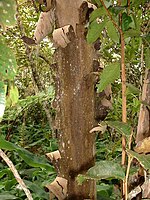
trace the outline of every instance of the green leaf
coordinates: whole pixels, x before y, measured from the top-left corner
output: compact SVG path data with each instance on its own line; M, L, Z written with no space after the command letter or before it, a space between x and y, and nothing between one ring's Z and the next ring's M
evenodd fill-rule
M5 140L1 134L0 136L0 147L1 149L12 150L16 150L17 148L18 147L14 144Z
M125 174L122 167L117 163L113 161L101 161L97 163L96 164L96 165L88 170L87 174L90 178L95 179L105 179L114 178L124 180L125 176Z
M0 42L0 79L3 80L13 80L13 79L15 75L17 66L15 57L13 53L10 48L7 47L2 41L1 39Z
M125 84L127 85L127 94L132 94L139 95L140 94L140 90L132 84L130 83Z
M5 169L0 170L0 179L5 175L11 176L10 175L10 173L12 173L9 168L5 168Z
M145 63L147 68L150 68L150 49L148 47L146 50L145 59Z
M29 187L27 188L31 188L29 189L37 195L35 196L37 196L43 199L49 199L49 194L44 191L44 188L42 188L38 185L40 184L36 184L29 181L25 180L25 184Z
M112 40L117 43L119 43L119 35L117 29L116 29L111 21L108 21L107 24L107 31L108 35L110 38Z
M129 136L131 133L131 127L126 123L125 123L118 121L105 121L106 124L112 128L113 128L119 133L122 135Z
M4 25L9 26L14 25L16 21L15 18L16 8L15 1L13 0L0 0L0 23L3 27Z
M90 16L90 23L100 17L106 15L106 10L102 7L100 8L98 8L93 11Z
M136 18L132 13L131 18L132 21L129 25L129 27L133 29L136 29L136 25L137 21L136 23Z
M7 89L6 85L2 82L0 80L0 120L1 122L4 113L6 100L5 98L6 94L6 89Z
M96 2L98 6L102 6L101 2L99 1L101 0L95 0L95 2Z
M100 23L99 24L96 20L94 21L90 24L88 31L87 38L88 43L92 43L96 41L100 36L100 35L104 28L106 24L106 21L104 21Z
M18 148L20 149L17 149L17 151L20 157L30 166L35 167L39 167L43 169L43 168L49 171L53 171L53 167L51 166L50 165L47 161L46 163L46 159L40 157L35 155L28 151L22 148Z
M104 69L100 77L100 82L97 86L98 88L98 92L102 92L109 84L113 83L116 79L120 77L120 64L118 63L112 63L110 64L104 68Z
M8 93L6 100L7 107L8 106L13 106L18 102L19 96L18 88L16 86L12 85L9 90Z
M105 4L106 8L108 8L112 5L112 1L103 0L104 4Z
M17 199L19 198L13 195L4 193L5 194L1 193L0 194L0 199L2 200L6 200Z
M14 187L16 185L17 181L14 177L12 180L7 180L5 186L5 190L10 191L12 187Z
M124 34L126 38L127 37L140 37L141 34L139 30L128 29L130 30L124 32L126 33Z
M86 179L86 177L84 175L80 174L79 174L76 179L78 184L78 185L82 185L83 183Z
M132 18L129 16L124 12L122 15L122 30L125 31L129 29L130 25L131 21L132 23Z
M112 196L113 189L113 185L110 185L102 183L102 184L96 186L96 190L99 198L103 199L105 196L105 199L111 200L110 199L111 194Z
M142 167L146 169L146 170L150 170L150 155L149 154L147 155L143 154L139 154L131 150L127 150L127 153L138 160Z
M49 171L53 171L53 167L48 163L46 159L40 157L35 155L23 148L19 147L16 145L12 143L7 141L1 136L0 137L0 148L8 150L16 150L20 157L30 166L35 167L39 167L43 169L43 168Z

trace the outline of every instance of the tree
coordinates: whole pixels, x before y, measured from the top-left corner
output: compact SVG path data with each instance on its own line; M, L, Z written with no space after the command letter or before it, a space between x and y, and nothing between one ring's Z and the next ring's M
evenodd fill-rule
M139 89L139 80L136 75L140 76L142 70L149 66L148 56L149 52L149 47L147 26L143 22L147 22L146 0L141 0L137 2L128 0L122 1L118 0L118 4L114 1L93 0L98 9L93 5L89 3L80 1L75 2L69 1L67 3L63 1L47 1L41 0L40 3L41 14L34 34L35 38L32 39L25 36L26 31L22 31L19 24L21 35L25 42L34 45L38 44L48 33L52 33L54 42L57 46L54 57L54 62L50 68L53 72L56 86L56 97L53 105L57 110L55 129L59 142L59 151L46 154L57 170L57 178L51 183L46 186L58 199L82 199L86 198L95 199L95 181L90 179L100 179L100 183L104 184L102 178L115 178L123 181L124 185L123 196L125 199L141 195L142 192L137 193L136 188L131 188L133 184L129 178L129 172L133 158L136 158L142 167L146 170L150 168L149 163L149 155L140 155L137 153L149 153L149 138L144 138L149 135L149 86L147 83L149 80L149 69L146 69L145 80L143 90L142 101L138 101ZM29 94L37 92L35 99L37 99L39 93L46 90L43 84L43 80L39 74L41 71L39 64L44 66L40 59L49 64L49 60L38 52L39 48L35 47L31 48L25 45L27 62L31 68L30 72L33 78L35 92L29 90ZM94 131L105 131L107 126L109 126L108 131L105 136L108 146L104 148L106 152L113 144L113 152L111 156L100 155L100 157L107 158L107 161L100 160L94 167ZM39 167L44 167L47 171L52 169L49 165L42 163L26 150L6 141L1 137L0 147L9 150L15 150L29 165ZM110 106L110 92L109 87L103 91L109 84L119 77L120 71L120 62L122 67L122 99L120 94L121 87L120 80L115 81L113 90L117 88L115 101L113 104L115 108L108 118L110 121L104 121L97 127L90 130L97 122L96 120L104 120ZM125 164L125 157L128 157L127 169L125 174L123 169L117 161L120 162L116 152L114 158L114 147L117 139L117 147L121 136L128 142L123 144L123 149L122 164ZM138 106L142 102L139 119L137 139L138 144L135 148L135 151L131 151L132 131L136 131ZM1 104L5 108L5 102L6 91L4 86L7 82L7 66L5 66L4 77L0 83L0 101L4 100ZM23 120L23 128L28 116L27 114L30 102L23 100L26 113L22 110ZM144 188L148 188L149 180L145 178L145 183L140 187L143 191L143 197L148 198L150 193ZM100 83L98 75L101 70L99 60L103 57L105 67L100 77ZM76 181L77 174L83 174L78 177L87 180L79 186ZM7 96L13 96L15 90L8 91ZM108 191L111 187L103 187L104 185L98 185L104 190ZM106 196L110 199L114 199L109 192ZM86 35L89 43L94 43L95 50L92 45L86 42ZM38 11L34 0L32 1L36 11ZM138 65L140 57L141 52L141 65ZM19 13L18 22L20 17L25 15ZM27 35L32 36L29 32L27 27ZM33 126L32 120L32 116L29 121ZM127 75L127 85L124 77ZM96 86L100 93L96 93ZM130 178L135 180L136 175ZM137 85L136 89L131 83ZM3 121L3 126L8 121ZM49 198L44 193L45 199ZM112 121L112 119L119 120L121 121ZM125 63L127 71L125 74ZM69 12L65 12L65 7ZM88 25L88 35L86 28ZM100 49L100 39L102 43ZM122 113L122 123L121 120L121 111ZM144 30L141 34L142 27ZM12 112L15 113L14 107ZM109 142L108 135L111 140Z
M56 29L53 34L53 38L59 46L56 50L55 54L56 68L56 76L57 80L55 104L57 113L56 126L58 132L59 148L61 158L59 161L58 172L58 176L66 179L68 185L65 199L96 199L96 194L95 181L89 180L79 186L76 180L77 174L84 173L94 165L95 158L95 135L88 133L93 127L95 123L94 114L95 100L94 83L96 79L94 73L94 50L92 45L87 44L85 36L86 32L85 25L88 19L88 14L91 4L80 0L76 1L68 0L70 1L58 1L56 4L56 16L57 20ZM62 187L66 187L63 184Z

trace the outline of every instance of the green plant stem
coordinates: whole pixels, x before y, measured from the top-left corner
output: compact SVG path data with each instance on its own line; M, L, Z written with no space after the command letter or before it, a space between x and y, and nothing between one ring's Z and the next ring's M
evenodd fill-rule
M119 32L120 33L121 45L121 68L122 86L122 122L126 123L127 121L127 114L126 95L126 75L125 58L125 47L124 34L122 30L116 23L113 19L111 14L105 5L106 4L102 1L104 0L100 0L100 1L104 7L110 19L116 28ZM126 140L125 136L122 136L122 165L125 166L126 158L126 150L125 152L126 146ZM124 180L123 185L123 195L126 196L126 191L125 191L127 187L127 184ZM122 15L120 12L119 17L120 26L122 23ZM118 5L121 6L121 0L118 0ZM129 1L128 2L129 4Z
M122 122L126 123L127 121L127 113L126 98L126 76L125 61L125 45L124 36L122 32L121 35L121 69L122 85ZM126 141L125 136L122 136L122 165L125 165L125 158L126 152L125 154Z

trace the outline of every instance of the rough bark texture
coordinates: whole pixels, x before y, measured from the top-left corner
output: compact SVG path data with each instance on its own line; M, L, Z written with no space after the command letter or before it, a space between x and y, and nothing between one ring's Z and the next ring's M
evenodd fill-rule
M75 22L77 23L75 33L75 35L72 31L72 36L71 41L66 48L59 47L56 51L55 55L55 59L57 63L57 92L55 101L57 105L56 104L57 116L57 126L59 142L59 148L61 156L59 167L59 176L66 178L68 181L68 195L67 199L74 199L78 200L87 199L95 199L95 185L94 181L89 180L82 184L83 185L78 185L75 180L76 176L80 173L84 173L91 167L94 165L94 161L95 149L94 145L95 141L94 134L89 133L94 124L94 95L93 66L93 49L90 44L89 46L85 39L85 31L84 24L79 23L79 2L68 0L70 1L59 1L58 8L57 19L58 17L58 28L62 26L67 25L74 22L73 27L75 27ZM63 8L61 7L63 3Z
M138 125L137 131L136 142L137 143L145 138L150 136L150 70L148 69L146 69L145 74L144 84L143 85L142 97L141 101L142 99L143 104L141 104L139 116Z
M56 10L57 26L53 34L53 38L58 47L55 53L56 69L56 75L55 79L56 83L56 97L53 105L56 109L57 113L56 118L56 126L59 142L59 149L61 157L58 166L58 176L67 179L68 186L67 187L67 197L64 199L78 200L89 199L93 200L96 199L95 181L91 180L85 181L82 185L78 185L76 181L77 174L84 173L95 164L95 135L89 131L96 125L98 121L102 120L106 117L108 109L111 107L110 99L111 92L109 86L105 92L96 95L95 85L100 65L98 61L96 53L92 45L87 44L86 37L85 37L87 30L84 28L89 18L89 14L94 7L90 4L81 0L70 0L66 1L62 0L56 1Z
M94 185L90 187L91 182L81 185L83 186L78 186L75 182L75 176L91 167L94 163L94 135L88 133L94 124L94 85L90 79L90 74L92 71L92 54L91 56L92 49L88 46L83 38L83 35L79 35L79 38L75 38L65 49L58 49L56 55L58 66L58 76L59 80L58 85L58 96L57 100L59 104L57 108L57 125L59 140L59 145L62 158L60 165L60 174L69 180L68 194L70 195L70 199L73 198L72 195L77 195L80 197L75 199L81 199L88 198L93 199L94 193ZM79 30L79 34L83 34L84 33ZM76 28L80 29L80 27Z

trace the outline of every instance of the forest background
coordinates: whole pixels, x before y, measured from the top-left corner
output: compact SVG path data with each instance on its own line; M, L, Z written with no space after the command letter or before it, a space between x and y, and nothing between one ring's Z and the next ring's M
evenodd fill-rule
M143 179L143 173L139 175L140 164L146 170L150 169L150 156L145 154L149 153L149 141L148 134L146 140L142 137L139 150L136 146L136 136L141 103L149 110L150 94L147 93L147 99L142 99L144 76L146 81L150 82L148 74L150 65L149 58L149 44L150 40L149 29L149 4L147 0L133 1L123 1L119 7L115 1L101 1L95 0L93 2L98 8L91 13L88 25L87 42L91 44L100 45L97 51L101 63L104 69L100 76L100 81L96 84L97 92L102 92L110 83L112 87L112 107L107 116L104 122L99 125L93 130L91 134L96 134L96 160L98 164L95 168L91 168L85 177L81 175L78 178L79 184L87 178L92 178L97 181L97 199L121 199L120 180L127 180L129 186L129 191L133 199L132 191L136 191L135 188L141 184L146 183L145 189L148 185L147 178ZM25 183L32 193L33 199L37 200L49 198L49 194L43 188L56 179L56 173L53 167L44 157L45 153L56 151L58 147L57 139L52 127L55 111L52 106L55 95L53 63L53 56L55 49L50 41L50 35L46 38L37 47L30 47L21 39L25 35L32 39L40 13L38 5L35 1L18 0L16 4L9 0L7 0L7 4L1 1L5 6L7 13L4 12L4 8L0 6L0 22L1 26L0 33L0 107L0 115L1 119L0 128L0 146L11 160L20 174ZM26 196L12 173L3 160L1 160L0 169L0 199L26 199ZM121 59L119 32L112 22L122 13L122 29L124 33L125 49L126 79L127 117L126 124L122 123L122 78L120 75L120 65L116 63ZM122 157L122 147L121 145L122 135L126 137L128 149L128 161L126 164L127 167L125 171L120 165ZM100 24L97 23L97 18L100 19ZM109 14L114 17L111 21ZM133 184L131 179L137 180ZM13 16L17 13L16 20ZM142 192L136 193L137 197ZM6 7L8 3L11 7ZM126 170L130 169L130 173ZM148 191L147 198L150 193Z

